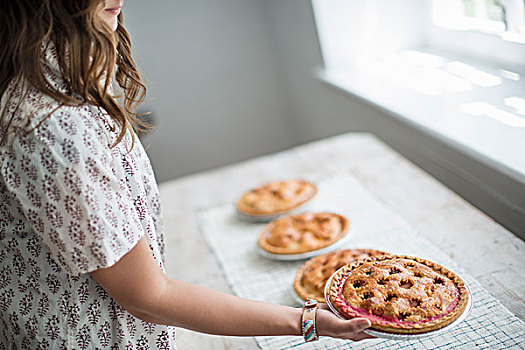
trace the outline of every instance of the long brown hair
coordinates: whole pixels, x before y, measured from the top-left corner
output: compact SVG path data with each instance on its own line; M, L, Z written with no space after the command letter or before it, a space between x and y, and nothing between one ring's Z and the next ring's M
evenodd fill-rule
M0 97L2 97L13 79L23 80L39 91L51 97L62 105L78 105L87 103L103 108L121 127L116 143L120 142L129 128L147 127L137 119L135 109L145 98L146 88L141 79L131 54L131 45L129 35L122 24L122 13L118 18L118 27L114 33L96 14L97 7L102 6L103 0L10 0L0 2ZM47 83L42 64L42 47L47 43L52 44L57 51L59 69L65 82L69 85L72 93L65 93ZM113 75L123 93L121 107L108 90ZM0 116L0 122L7 116L5 107ZM0 144L7 132L7 126L0 137Z

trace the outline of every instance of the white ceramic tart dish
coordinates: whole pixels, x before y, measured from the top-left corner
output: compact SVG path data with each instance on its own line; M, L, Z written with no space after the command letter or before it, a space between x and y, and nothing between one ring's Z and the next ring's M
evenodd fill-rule
M312 258L304 263L297 271L293 284L295 293L304 301L311 299L324 303L325 302L324 291L327 280L340 268L355 261L367 258L385 255L386 253L381 251L370 249L343 249L329 252Z
M254 222L265 222L270 221L293 210L298 209L313 198L317 192L317 187L313 184L304 180L289 180L285 181L279 181L271 182L251 190L243 194L236 203L237 214L241 219Z
M316 256L333 251L333 250L343 248L350 240L349 233L342 238L335 242L323 248L316 250L309 251L304 253L288 254L277 254L271 253L265 250L259 246L258 241L255 247L255 252L264 257L272 260L283 261L295 261L309 259Z
M385 255L379 257L360 260L342 267L335 273L326 284L325 295L330 306L337 314L346 318L367 317L372 323L370 330L392 335L404 335L429 334L446 327L465 317L472 303L470 293L464 282L453 272L432 261L409 256Z
M346 237L349 227L349 221L344 217L335 213L325 212L319 213L305 213L286 217L273 221L265 226L258 240L258 246L264 251L273 255L283 256L288 255L295 256L315 251L318 256L320 250L328 247Z

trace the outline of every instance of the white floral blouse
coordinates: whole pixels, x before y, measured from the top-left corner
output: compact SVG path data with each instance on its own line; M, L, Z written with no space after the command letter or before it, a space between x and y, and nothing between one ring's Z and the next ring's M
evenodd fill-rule
M146 237L155 260L163 268L164 241L158 190L149 160L137 137L131 153L131 136L129 132L121 143L112 148L119 130L103 110L87 104L77 107L59 106L54 100L33 89L12 83L2 98L0 107L7 112L0 128L0 136L7 131L0 148L0 349L175 349L175 328L144 322L130 314L112 299L90 276L89 272L115 264L123 255L130 251L142 236ZM49 48L43 61L45 73L52 84L63 91L68 91L57 68L55 51ZM8 124L11 114L15 118ZM16 109L18 100L22 104Z

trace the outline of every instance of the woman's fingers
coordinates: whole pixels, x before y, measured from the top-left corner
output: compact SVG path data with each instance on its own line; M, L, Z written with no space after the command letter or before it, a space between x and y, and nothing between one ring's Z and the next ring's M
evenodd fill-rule
M317 314L317 326L320 335L327 335L333 337L358 341L360 340L374 338L363 332L366 329L371 326L371 322L367 319L363 317L346 320L339 318L333 313L329 309L325 304L321 304Z
M371 322L368 319L364 318L357 318L346 321L345 322L348 326L344 328L346 328L348 332L357 333L362 331L371 326Z
M346 333L352 334L347 338L354 341L358 341L366 339L374 339L375 337L368 334L363 331L371 326L371 322L365 318L356 318L347 321Z

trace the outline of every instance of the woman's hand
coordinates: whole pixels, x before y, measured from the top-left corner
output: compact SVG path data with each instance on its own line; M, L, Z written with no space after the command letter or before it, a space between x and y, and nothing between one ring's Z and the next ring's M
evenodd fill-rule
M357 318L346 320L341 319L331 312L326 304L320 304L317 311L316 324L319 336L328 336L336 338L354 340L352 341L357 341L365 339L375 338L361 331L371 326L371 322L365 318Z

